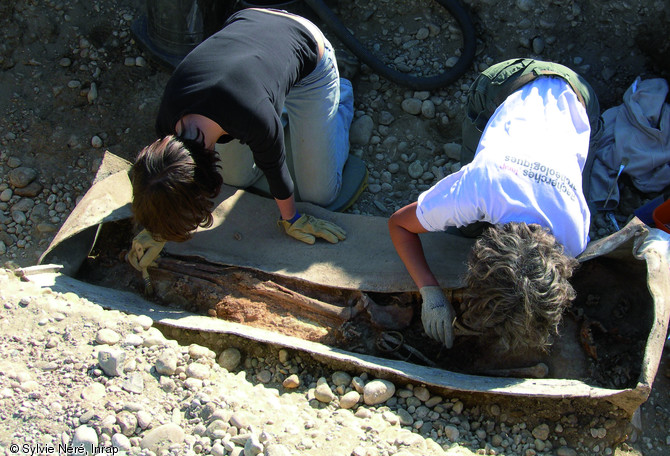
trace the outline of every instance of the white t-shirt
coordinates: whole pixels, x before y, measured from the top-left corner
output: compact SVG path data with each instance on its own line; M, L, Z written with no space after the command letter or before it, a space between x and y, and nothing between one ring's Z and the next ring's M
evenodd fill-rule
M582 172L588 151L590 135L589 119L585 109L564 79L541 76L509 96L490 118L481 138L473 161L457 172L446 177L419 196L416 214L423 227L429 231L442 231L451 226L461 227L478 221L500 224L511 222L536 223L548 228L560 243L564 245L566 254L575 256L583 251L588 241L590 213L582 191Z

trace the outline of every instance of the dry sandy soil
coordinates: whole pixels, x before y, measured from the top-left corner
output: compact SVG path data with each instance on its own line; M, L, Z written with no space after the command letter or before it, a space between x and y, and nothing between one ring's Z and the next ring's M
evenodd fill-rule
M72 209L88 188L106 150L130 161L140 148L154 139L154 116L169 73L147 55L133 38L129 27L144 11L143 0L19 0L0 2L0 184L2 217L0 221L0 248L3 260L22 266L34 265ZM376 121L373 136L380 140L354 146L353 151L366 160L374 184L383 184L389 163L397 163L402 172L408 168L409 158L387 158L384 139L395 136L394 153L402 142L409 157L430 164L442 157L448 166L454 162L444 157L442 145L459 142L463 92L479 71L503 59L525 56L557 61L574 68L589 80L599 96L602 110L620 104L622 94L637 76L670 78L668 33L670 2L641 0L608 2L604 5L568 0L543 1L535 0L471 0L466 2L475 20L478 40L476 62L457 82L424 95L383 80L362 65L353 78L358 116L368 114ZM448 26L454 23L432 2L389 1L375 2L342 0L335 5L347 26L391 61L397 58L416 60L416 56L405 57L399 43L408 43L424 25L435 24L457 41L459 34ZM641 408L643 435L617 448L620 454L662 455L670 449L670 405L667 353L663 358L650 400ZM416 199L419 190L430 182L412 182L406 172L394 173L389 192L365 192L353 210L365 214L390 215L395 209ZM411 115L400 108L403 100L414 97L435 100L435 115ZM36 174L35 184L23 196L7 176L12 169L26 167ZM439 36L418 44L422 56L426 53L452 52L457 46L441 42ZM635 207L653 196L628 192L631 202L616 215L624 223ZM306 6L300 4L289 7L324 25ZM345 49L325 26L325 33L338 49ZM394 121L381 127L382 111L390 114ZM25 199L19 208L25 217L14 218L15 205ZM602 235L609 229L599 221Z

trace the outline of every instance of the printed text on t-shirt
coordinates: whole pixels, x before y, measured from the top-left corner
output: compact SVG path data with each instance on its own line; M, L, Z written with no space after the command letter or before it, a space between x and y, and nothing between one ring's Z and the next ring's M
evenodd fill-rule
M563 175L558 171L537 161L533 162L527 159L505 155L505 161L523 168L522 175L533 180L537 183L541 183L549 185L564 193L573 200L576 198L576 188L573 182L567 176Z

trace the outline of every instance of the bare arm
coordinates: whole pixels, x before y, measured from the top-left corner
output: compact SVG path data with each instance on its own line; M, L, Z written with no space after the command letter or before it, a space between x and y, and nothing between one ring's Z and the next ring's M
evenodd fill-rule
M287 220L291 220L296 214L297 210L296 208L294 195L291 195L289 198L282 200L274 198L279 208L282 219Z
M437 286L439 285L437 280L428 266L420 239L418 234L428 232L420 223L416 215L416 211L417 203L415 202L400 209L391 216L388 222L389 230L391 239L397 252L418 288L426 286Z

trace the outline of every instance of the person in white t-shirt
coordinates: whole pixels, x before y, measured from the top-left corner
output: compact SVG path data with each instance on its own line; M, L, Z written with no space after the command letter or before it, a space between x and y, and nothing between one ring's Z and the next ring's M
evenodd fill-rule
M419 196L418 201L400 209L389 218L391 240L422 295L422 322L427 335L452 348L455 313L426 261L419 234L457 226L466 235L479 236L469 256L464 311L458 324L473 333L496 339L493 345L502 351L523 347L546 348L557 331L564 310L576 296L569 279L578 263L575 257L583 251L588 241L590 213L582 186L582 174L590 164L587 160L590 145L600 136L602 128L598 101L590 85L570 69L558 64L527 59L516 59L494 65L480 75L470 88L463 127L462 169L441 180Z

